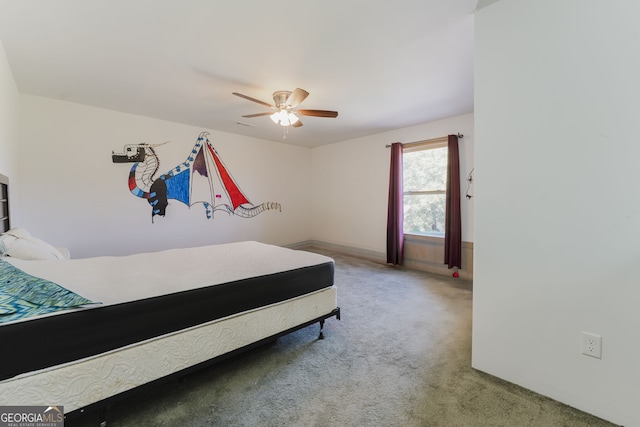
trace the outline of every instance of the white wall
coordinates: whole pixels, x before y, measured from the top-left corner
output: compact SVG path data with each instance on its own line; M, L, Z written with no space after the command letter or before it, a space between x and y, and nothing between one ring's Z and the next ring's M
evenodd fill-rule
M475 181L476 187L473 346L473 366L619 424L639 426L640 342L637 338L640 323L638 266L640 262L640 201L637 175L640 153L639 105L640 41L640 3L636 0L601 1L597 0L502 0L476 13L475 116ZM581 330L603 335L603 355L601 360L579 354Z
M462 191L466 190L466 177L473 167L473 113L461 116L313 149L304 148L213 131L211 140L243 190L254 204L269 201L280 202L283 207L282 213L266 212L251 220L217 214L214 220L206 220L200 206L189 210L178 202L172 202L165 218L158 217L151 223L151 209L146 202L131 195L126 186L130 164L112 164L111 151L120 152L125 144L142 142L157 143L169 140L173 143L158 148L162 172L184 160L202 129L189 126L29 95L21 95L20 143L16 145L17 159L12 180L13 225L27 228L35 235L59 246L69 247L74 257L116 254L252 239L277 244L292 244L312 239L381 253L385 251L386 210L388 187L389 149L384 146L396 141L409 142L460 132L466 136L460 140ZM473 241L473 200L462 199L463 240Z
M17 125L19 114L19 94L10 69L2 43L0 41L0 174L11 177L13 173L13 166L14 148L18 139L17 130Z
M474 144L473 113L456 117L315 148L312 153L312 181L313 239L384 254L386 250L386 231L390 152L385 146L394 142L406 143L445 136L449 134L462 133L465 137L459 140L462 198L461 202L462 216L462 237L464 241L474 241L473 219L473 198L469 200L464 197L467 186L466 178L473 167L473 148Z
M131 164L113 164L111 157L112 151L122 152L124 144L172 142L156 149L160 159L160 172L167 172L187 158L200 132L205 129L28 95L21 95L20 142L12 187L13 225L25 227L35 235L55 245L69 247L74 258L110 254L126 254L135 252L245 240L256 240L276 244L290 244L310 239L309 199L311 154L310 149L211 131L210 139L236 181L252 203L280 202L283 212L268 211L250 219L218 213L213 220L207 220L201 205L189 209L178 201L171 201L165 217L156 216L155 223L151 223L151 209L146 200L135 197L128 191L127 180Z

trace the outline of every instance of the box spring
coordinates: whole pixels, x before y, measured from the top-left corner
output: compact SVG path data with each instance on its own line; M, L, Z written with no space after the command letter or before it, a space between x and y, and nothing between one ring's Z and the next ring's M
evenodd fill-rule
M97 405L101 407L107 402L116 400L157 380L161 381L219 359L258 342L275 337L318 319L336 314L337 295L335 286L320 290L285 301L262 307L133 344L98 355L56 366L23 374L0 382L0 395L9 396L12 405L63 405L66 413L73 412L77 414L85 408Z

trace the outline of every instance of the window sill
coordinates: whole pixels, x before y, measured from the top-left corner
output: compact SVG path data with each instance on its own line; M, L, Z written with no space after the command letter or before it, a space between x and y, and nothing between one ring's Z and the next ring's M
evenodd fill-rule
M440 242L444 240L444 236L437 236L433 235L421 234L405 233L404 235L404 239L410 241L417 241L430 242L428 241L436 242Z

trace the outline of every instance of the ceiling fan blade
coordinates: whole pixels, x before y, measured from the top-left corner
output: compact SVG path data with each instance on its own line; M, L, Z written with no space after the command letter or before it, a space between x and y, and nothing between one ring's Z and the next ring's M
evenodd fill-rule
M302 122L300 121L302 120L298 120L290 126L295 127L299 127L303 126Z
M287 99L286 104L287 105L292 108L296 107L296 106L307 98L309 94L308 92L302 89L298 88L296 88L289 96Z
M248 96L240 93L234 92L232 94L245 99L271 108L275 108L275 107L267 103Z
M249 118L259 117L267 115L271 115L274 113L272 112L262 112L264 113L259 113L247 115L243 115L242 117Z
M338 112L334 111L324 110L296 110L295 112L300 114L303 115L308 116L323 117L334 118L338 116Z

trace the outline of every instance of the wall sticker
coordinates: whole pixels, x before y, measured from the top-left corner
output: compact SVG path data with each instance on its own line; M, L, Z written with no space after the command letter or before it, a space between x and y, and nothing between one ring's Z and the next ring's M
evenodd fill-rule
M155 215L165 216L169 198L177 200L190 207L202 203L207 218L212 219L215 211L222 211L230 215L233 214L245 218L253 217L267 210L281 210L281 204L274 202L269 202L253 205L239 187L208 138L209 132L202 131L186 160L169 171L156 177L160 161L154 149L167 143L157 144L128 144L124 146L124 152L120 154L112 153L112 163L134 163L129 173L128 186L133 195L146 199L152 208L152 223ZM199 176L205 179L200 181Z

